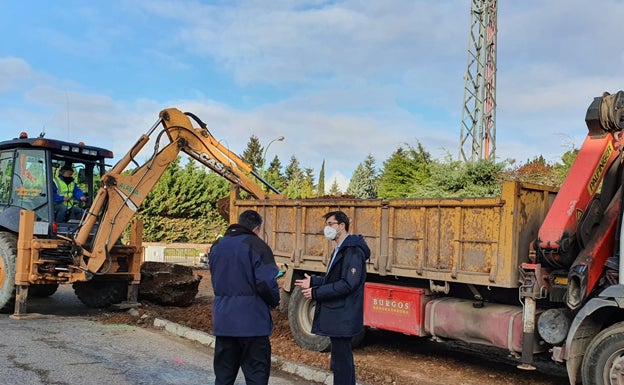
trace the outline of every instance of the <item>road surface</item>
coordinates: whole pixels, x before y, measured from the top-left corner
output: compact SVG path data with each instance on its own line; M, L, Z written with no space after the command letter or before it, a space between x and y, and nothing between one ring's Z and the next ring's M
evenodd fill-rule
M0 366L0 383L4 385L100 385L105 384L128 385L165 385L172 384L189 385L214 383L214 374L212 370L212 350L202 345L157 330L125 325L108 325L90 321L88 315L98 312L85 307L76 299L68 286L62 286L58 293L49 298L29 301L28 312L40 314L24 319L15 319L5 314L0 315L0 355L5 363ZM284 373L273 371L270 384L281 385L308 384L307 382ZM236 385L244 385L244 378L240 373Z

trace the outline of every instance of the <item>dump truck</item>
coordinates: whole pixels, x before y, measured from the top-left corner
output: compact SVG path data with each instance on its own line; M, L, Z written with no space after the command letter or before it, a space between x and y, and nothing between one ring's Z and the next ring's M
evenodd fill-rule
M308 274L324 274L334 245L323 237L323 214L342 209L351 219L351 233L363 235L371 250L371 257L367 264L364 304L364 323L366 327L443 341L458 341L485 346L513 359L520 369L531 370L543 361L560 367L572 384L624 384L624 272L620 263L622 174L622 141L624 92L594 98L585 114L588 134L568 175L560 189L515 181L503 182L501 196L484 198L406 199L352 199L337 197L325 199L241 199L234 190L229 200L231 220L247 208L257 210L265 218L263 237L273 250L277 263L288 267L283 284L288 300L288 315L292 334L300 346L312 350L327 350L329 339L310 333L315 302L305 298L294 282Z
M70 142L47 138L43 135L30 137L24 132L16 138L0 142L0 311L13 313L14 318L27 316L27 297L52 295L61 284L71 284L77 297L88 307L105 308L117 303L120 308L137 306L143 256L141 223L135 217L137 210L170 164L182 152L247 192L249 196L262 200L280 193L262 178L251 166L213 137L204 122L191 113L170 108L160 112L158 119L114 166L107 165L113 157L112 151L78 142ZM71 167L77 176L76 182L84 191L86 198L81 219L55 218L53 182L63 166ZM129 233L129 239L122 243L120 239L124 231ZM153 144L150 151L146 146L151 140Z

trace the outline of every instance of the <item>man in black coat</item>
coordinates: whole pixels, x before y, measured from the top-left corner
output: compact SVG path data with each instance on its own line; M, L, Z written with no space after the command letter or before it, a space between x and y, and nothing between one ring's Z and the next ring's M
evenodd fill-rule
M253 210L246 210L239 216L238 223L228 227L225 234L212 245L209 256L209 263L215 297L213 304L213 329L216 339L214 361L215 385L233 385L241 367L247 385L268 385L271 365L271 347L269 337L273 329L270 311L279 305L279 290L276 278L278 271L272 250L258 235L262 222L260 214Z
M324 214L325 224L324 233L327 238L334 241L337 245L333 252L325 276L311 276L305 273L305 278L296 280L295 284L300 287L305 298L317 300L312 328L312 332L318 335L331 337L331 359L330 366L334 376L334 385L355 385L355 371L351 343L352 337L360 333L363 328L363 313L364 285L366 277L366 262L370 256L370 250L361 235L349 235L349 220L347 215L341 211L335 211Z

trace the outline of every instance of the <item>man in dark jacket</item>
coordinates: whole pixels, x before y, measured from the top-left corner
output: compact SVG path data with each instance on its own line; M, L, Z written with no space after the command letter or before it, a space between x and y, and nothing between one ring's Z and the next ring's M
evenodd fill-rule
M268 385L271 362L271 348L269 338L273 328L270 310L279 305L279 290L276 278L278 271L272 250L258 235L263 220L256 211L248 210L240 214L237 224L230 225L224 235L212 245L209 256L209 263L214 293L213 312L213 328L216 339L214 361L215 385L233 385L240 367L243 372L247 385Z
M312 332L318 335L331 337L331 359L330 366L334 376L334 385L355 385L355 369L352 352L351 339L363 330L363 313L364 285L366 277L366 262L370 256L370 250L361 235L349 235L349 219L343 211L335 211L324 214L325 224L324 233L326 238L334 241L337 245L332 254L325 277L306 275L304 279L296 280L295 284L300 287L305 298L317 300L312 328Z

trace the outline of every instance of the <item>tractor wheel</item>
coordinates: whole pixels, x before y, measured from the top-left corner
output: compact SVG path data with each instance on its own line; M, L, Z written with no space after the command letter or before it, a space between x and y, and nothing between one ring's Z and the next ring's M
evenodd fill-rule
M5 313L13 311L15 303L15 267L17 251L17 238L15 234L4 232L0 232L0 312Z
M28 291L28 298L42 298L52 296L57 290L60 284L34 284L29 286Z
M81 302L87 306L93 308L105 308L117 303L124 301L127 297L127 290L128 286L127 282L111 281L89 281L85 282L77 282L72 285L75 293Z
M290 302L288 306L288 316L291 332L298 345L307 350L323 352L329 351L330 345L330 341L329 337L314 335L311 331L316 301L305 298L300 287L295 287L292 292L290 298Z
M605 385L620 385L624 384L624 322L620 322L602 331L596 335L587 348L582 364L581 376L583 384Z

